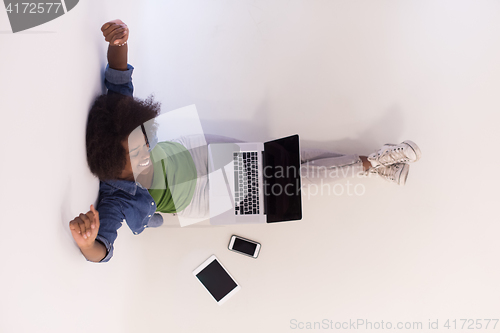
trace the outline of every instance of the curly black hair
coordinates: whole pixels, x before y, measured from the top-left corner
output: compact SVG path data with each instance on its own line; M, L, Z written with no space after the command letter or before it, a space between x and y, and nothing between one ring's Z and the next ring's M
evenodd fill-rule
M126 165L126 152L121 142L126 139L132 131L146 122L156 117L160 114L160 103L153 100L153 95L148 96L144 101L135 97L116 94L109 95L101 95L96 98L92 106L87 119L86 140L87 160L91 172L101 180L107 180L118 179ZM155 128L149 128L149 130L155 130ZM141 130L145 131L144 125Z

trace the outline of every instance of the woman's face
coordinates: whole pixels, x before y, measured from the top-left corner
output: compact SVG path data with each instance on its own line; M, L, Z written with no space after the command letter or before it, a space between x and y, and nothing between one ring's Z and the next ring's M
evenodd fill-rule
M125 168L122 172L121 178L129 180L136 180L138 175L149 170L152 165L149 152L149 146L146 142L146 138L142 132L140 127L139 127L131 133L127 139L122 141L123 146L127 152L126 164Z

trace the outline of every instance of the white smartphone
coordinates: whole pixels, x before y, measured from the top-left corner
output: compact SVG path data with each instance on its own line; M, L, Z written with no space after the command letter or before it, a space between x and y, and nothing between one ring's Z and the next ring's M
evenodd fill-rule
M261 244L251 240L240 237L241 236L232 235L229 244L228 249L253 258L257 258L261 248Z

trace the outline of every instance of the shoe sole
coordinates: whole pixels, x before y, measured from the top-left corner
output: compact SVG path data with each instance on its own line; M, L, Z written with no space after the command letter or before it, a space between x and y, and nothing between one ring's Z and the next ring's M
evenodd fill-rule
M405 164L401 172L400 173L398 181L398 184L401 186L405 185L406 181L409 171L409 164Z
M413 141L407 140L401 143L407 144L415 153L416 155L416 160L412 162L414 162L418 161L421 157L421 151L419 147Z

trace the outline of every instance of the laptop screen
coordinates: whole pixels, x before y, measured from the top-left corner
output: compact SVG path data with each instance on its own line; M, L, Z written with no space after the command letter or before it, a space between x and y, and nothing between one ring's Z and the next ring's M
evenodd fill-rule
M299 135L295 135L264 143L263 166L265 209L267 216L267 222L278 222L294 220L298 220L302 219L301 200L300 157L299 142Z

